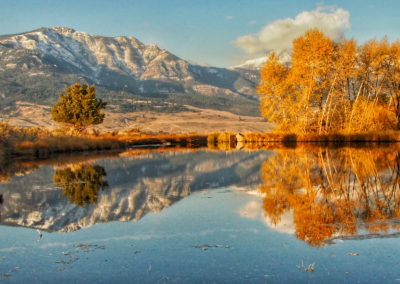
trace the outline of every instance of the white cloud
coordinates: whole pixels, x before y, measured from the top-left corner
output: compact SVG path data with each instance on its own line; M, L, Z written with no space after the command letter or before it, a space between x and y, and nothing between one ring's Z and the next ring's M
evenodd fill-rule
M252 25L256 24L256 21L255 20L251 20L247 23L250 25Z
M229 15L227 16L225 16L225 20L229 21L233 19L234 17Z
M346 29L350 28L350 13L344 9L328 7L317 7L317 9L313 11L304 11L299 14L293 19L292 18L280 19L270 23L263 27L258 33L246 35L239 38L233 43L249 54L258 54L268 52L274 50L279 50L290 49L292 45L292 41L306 31L313 28L317 28L332 39L338 39Z

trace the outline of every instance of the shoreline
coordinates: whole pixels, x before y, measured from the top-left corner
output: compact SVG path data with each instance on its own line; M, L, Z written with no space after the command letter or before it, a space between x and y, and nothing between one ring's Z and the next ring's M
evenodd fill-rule
M379 133L327 134L264 133L212 133L204 135L194 133L188 134L143 134L131 135L106 134L99 136L53 136L42 138L34 137L0 139L0 159L8 159L16 157L29 157L33 159L44 159L51 156L66 153L73 153L99 151L114 151L121 152L132 149L200 148L211 150L250 150L265 149L269 150L285 148L310 147L327 147L331 148L350 147L363 147L367 146L378 147L393 146L400 141L400 131Z

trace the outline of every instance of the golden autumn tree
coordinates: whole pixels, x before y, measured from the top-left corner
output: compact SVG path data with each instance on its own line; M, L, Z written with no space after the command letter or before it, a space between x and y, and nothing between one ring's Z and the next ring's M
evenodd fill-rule
M354 97L348 127L349 131L353 130L366 131L371 130L388 129L393 128L390 117L389 110L387 103L387 95L385 89L388 77L386 73L392 64L389 56L390 45L385 38L380 42L374 39L358 47L356 59L356 74L355 82L358 86L358 90Z
M298 131L304 132L310 128L315 128L318 120L318 112L322 111L323 100L329 91L329 77L334 48L332 41L317 30L311 30L294 40L291 67L282 65L274 54L271 55L261 71L261 83L257 91L262 94L261 105L261 112L264 117L273 122L280 121L279 126L280 130L290 130L295 129Z
M334 46L332 41L317 30L313 29L308 31L303 35L293 41L292 62L291 79L296 91L296 95L298 102L301 106L299 113L301 118L300 130L303 132L313 130L315 131L318 124L318 117L322 114L324 100L328 95L331 88L332 81L330 77L332 67Z
M279 58L275 53L271 53L261 72L261 79L263 83L258 86L258 92L263 95L261 99L261 106L260 108L262 116L266 118L271 122L277 123L282 129L286 129L295 121L297 114L297 109L293 108L296 106L296 99L291 89L290 83L288 82L289 70L288 66L284 65L279 62Z
M389 104L390 109L393 113L396 118L396 125L397 129L400 129L400 41L398 40L391 44L390 53L391 51L392 64L389 69L387 74L388 78L388 82L387 86L389 97L390 97Z
M277 124L277 130L288 131L298 133L330 133L334 132L345 133L378 130L400 129L400 41L391 43L385 38L380 41L372 40L358 46L354 40L347 40L343 38L335 42L316 29L312 29L294 40L290 64L285 65L279 62L279 58L273 53L260 71L261 81L257 91L262 95L260 107L262 116L268 120Z
M342 38L339 42L335 43L333 57L333 59L330 77L331 82L329 91L326 98L321 114L320 112L318 133L336 131L340 131L346 127L348 119L348 115L351 111L352 89L353 79L355 75L356 45L355 41Z

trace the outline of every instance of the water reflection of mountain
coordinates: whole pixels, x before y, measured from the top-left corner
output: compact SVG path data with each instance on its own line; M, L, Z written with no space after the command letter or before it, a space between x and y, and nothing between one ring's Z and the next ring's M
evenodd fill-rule
M125 221L138 220L148 213L160 211L195 191L228 186L237 186L256 187L260 182L260 171L261 163L268 158L269 153L264 151L254 152L200 152L166 153L162 154L156 153L138 157L123 157L119 159L105 159L97 161L96 165L104 168L109 187L103 190L98 191L95 202L89 205L81 206L70 202L68 197L63 196L63 190L55 186L53 182L55 171L52 167L46 166L40 168L34 172L24 176L15 176L8 184L0 184L0 192L3 196L5 202L0 206L2 225L22 226L42 229L48 231L74 231L99 223L115 221Z
M346 148L333 150L321 148L311 149L300 149L278 151L263 164L261 171L263 182L259 189L264 196L263 205L265 215L273 226L279 226L283 217L291 213L296 237L313 246L321 246L335 239L361 239L368 236L398 236L396 232L400 231L400 153L389 148L375 149L362 149Z

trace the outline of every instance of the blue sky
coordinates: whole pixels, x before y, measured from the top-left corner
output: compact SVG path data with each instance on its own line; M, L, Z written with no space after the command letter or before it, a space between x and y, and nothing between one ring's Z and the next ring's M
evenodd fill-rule
M400 38L400 1L392 0L370 1L306 1L284 0L278 1L242 0L114 0L0 0L0 34L10 34L23 32L46 26L65 26L90 33L109 36L124 35L134 36L146 44L156 44L184 59L201 63L205 62L215 66L228 67L239 63L245 59L260 56L270 49L268 35L269 31L274 30L278 35L280 31L276 24L280 20L289 18L293 20L300 14L307 11L315 14L319 7L324 7L323 16L336 15L340 9L342 15L348 14L349 26L345 23L333 32L343 32L348 37L353 37L361 43L369 39L386 35L392 40ZM247 39L252 41L259 47L255 49L250 48ZM261 31L269 25L262 36Z

